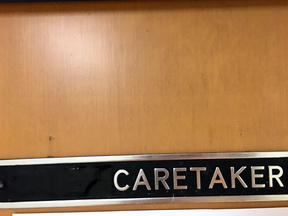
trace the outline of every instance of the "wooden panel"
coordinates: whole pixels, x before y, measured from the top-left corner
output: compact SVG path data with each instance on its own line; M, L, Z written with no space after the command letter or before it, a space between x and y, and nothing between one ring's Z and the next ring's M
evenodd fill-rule
M226 0L176 1L65 2L61 3L0 4L0 125L1 159L45 157L163 153L196 152L258 151L287 150L288 132L287 104L288 52L288 1ZM108 206L52 209L0 210L1 216L9 216L14 212L33 212L80 211L146 209L262 207L287 206L287 202L265 202L261 203L235 203Z

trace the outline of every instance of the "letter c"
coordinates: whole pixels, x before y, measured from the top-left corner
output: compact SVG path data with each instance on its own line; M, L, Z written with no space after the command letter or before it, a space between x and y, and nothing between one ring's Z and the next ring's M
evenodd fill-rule
M123 187L120 187L117 180L118 180L118 176L123 173L123 175L124 173L127 177L129 174L126 170L122 169L120 170L119 170L115 173L114 178L114 185L116 188L117 189L120 191L125 191L131 186L127 185Z

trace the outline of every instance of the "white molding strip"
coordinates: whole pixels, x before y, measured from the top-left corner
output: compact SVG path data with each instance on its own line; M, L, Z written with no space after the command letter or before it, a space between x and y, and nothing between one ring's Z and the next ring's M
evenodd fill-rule
M217 209L213 210L209 209L198 210L153 210L131 211L119 211L97 212L89 212L67 213L37 213L17 214L13 214L13 216L136 216L134 215L141 216L173 216L177 215L186 216L192 216L190 215L197 216L232 216L230 215L237 216L269 216L273 215L282 216L288 216L288 208L254 208L252 209Z

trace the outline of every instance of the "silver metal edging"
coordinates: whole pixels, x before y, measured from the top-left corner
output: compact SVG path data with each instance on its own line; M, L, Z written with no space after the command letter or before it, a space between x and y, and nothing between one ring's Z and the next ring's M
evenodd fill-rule
M118 199L114 199L92 200L79 200L57 201L45 201L23 202L0 203L0 209L25 208L32 208L55 207L73 207L88 206L111 205L146 204L158 204L193 203L202 203L225 202L248 202L255 201L253 202L264 201L288 201L288 195L252 195L250 196L220 196L198 197L184 197L162 198L140 198Z
M0 160L0 166L11 166L24 165L57 164L72 163L107 162L133 161L169 160L176 160L209 159L220 159L259 158L275 158L288 157L288 151L276 151L274 152L238 152L216 153L202 153L168 154L157 154L135 155L126 155L104 156L99 156L77 157L48 158L23 159Z

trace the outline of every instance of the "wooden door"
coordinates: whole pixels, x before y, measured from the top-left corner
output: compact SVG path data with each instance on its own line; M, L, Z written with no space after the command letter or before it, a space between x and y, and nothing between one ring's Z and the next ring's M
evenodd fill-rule
M47 3L0 4L0 159L21 158L111 155L167 153L218 152L241 151L276 151L287 150L288 132L287 102L288 64L288 1L250 0L210 0L136 1L106 1ZM104 206L68 208L0 210L1 216L9 216L15 212L45 212L162 209L266 207L287 206L287 202L250 202L248 203L220 203Z

